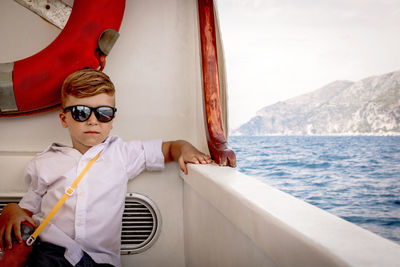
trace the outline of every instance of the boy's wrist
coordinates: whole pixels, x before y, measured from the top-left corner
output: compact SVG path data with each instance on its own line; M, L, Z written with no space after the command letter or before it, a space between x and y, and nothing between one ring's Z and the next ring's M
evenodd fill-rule
M33 213L29 210L27 209L21 208L28 216L32 217Z

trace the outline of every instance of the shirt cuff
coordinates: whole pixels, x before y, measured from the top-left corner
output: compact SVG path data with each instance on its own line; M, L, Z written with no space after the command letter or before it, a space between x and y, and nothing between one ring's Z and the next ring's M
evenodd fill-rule
M157 140L147 141L143 142L143 147L145 156L145 160L146 170L152 171L156 171L164 169L164 157L162 151L162 140L160 139L161 140Z

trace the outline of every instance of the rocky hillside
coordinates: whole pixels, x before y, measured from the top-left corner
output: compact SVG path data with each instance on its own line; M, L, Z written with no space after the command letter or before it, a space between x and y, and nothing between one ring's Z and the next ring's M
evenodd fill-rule
M313 92L265 107L257 112L256 116L230 134L235 135L331 135L354 134L388 135L392 134L400 135L400 70L382 75L366 78L357 82L345 81L335 81Z

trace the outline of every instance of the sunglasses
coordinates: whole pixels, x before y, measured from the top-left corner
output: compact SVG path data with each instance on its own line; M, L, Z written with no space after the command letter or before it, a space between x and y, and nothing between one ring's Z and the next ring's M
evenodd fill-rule
M82 105L75 105L73 106L69 106L65 108L64 108L63 112L66 113L67 111L71 111L71 115L74 120L79 122L83 122L89 119L93 111L95 115L97 119L97 120L104 123L109 122L114 118L115 113L117 110L116 108L108 106L90 107Z

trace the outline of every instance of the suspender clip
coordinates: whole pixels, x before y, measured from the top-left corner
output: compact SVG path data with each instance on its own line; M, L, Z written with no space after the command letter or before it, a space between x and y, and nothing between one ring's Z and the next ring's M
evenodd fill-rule
M31 235L26 241L26 245L29 246L30 246L35 242L35 238Z
M71 187L70 187L65 190L65 194L68 194L66 195L71 196L74 192L75 190Z

